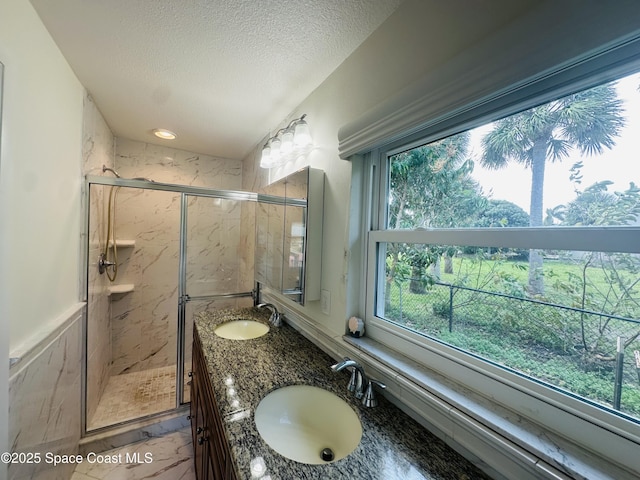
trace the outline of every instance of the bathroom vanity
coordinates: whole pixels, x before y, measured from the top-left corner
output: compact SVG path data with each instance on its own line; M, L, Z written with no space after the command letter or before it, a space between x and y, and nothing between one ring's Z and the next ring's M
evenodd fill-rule
M235 470L230 457L229 447L216 401L212 389L211 381L208 377L207 368L202 346L197 331L194 332L192 356L191 387L190 420L191 422L196 476L198 480L236 480Z
M198 480L231 479L245 480L265 478L278 479L302 478L387 480L448 478L482 480L489 479L480 470L382 397L377 408L366 408L346 389L349 378L348 371L332 372L330 367L335 361L286 323L279 327L271 326L267 334L248 340L232 340L219 337L215 332L216 327L226 322L247 319L268 324L269 313L255 308L203 312L195 315L191 418ZM255 416L258 405L270 393L290 385L309 385L325 390L348 404L360 421L362 433L359 443L349 455L337 461L320 461L316 464L301 463L281 456L265 442L256 425Z

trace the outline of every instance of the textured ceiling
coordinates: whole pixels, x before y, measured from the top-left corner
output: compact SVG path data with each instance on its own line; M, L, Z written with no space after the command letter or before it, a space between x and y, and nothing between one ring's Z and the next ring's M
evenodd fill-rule
M115 135L226 158L241 159L303 100L398 7L402 0L107 0L30 0L81 82L88 90ZM178 133L178 139L170 143L159 141L150 132L159 126Z

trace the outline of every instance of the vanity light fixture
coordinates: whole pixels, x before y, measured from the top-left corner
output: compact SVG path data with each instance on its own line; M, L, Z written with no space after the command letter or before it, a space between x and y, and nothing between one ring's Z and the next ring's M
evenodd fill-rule
M286 127L279 130L271 137L265 143L262 150L260 165L261 168L271 168L279 166L296 157L309 151L312 145L312 139L308 125L305 119L306 113L299 118L292 120Z
M158 128L153 130L153 133L156 137L167 140L172 140L176 138L178 136L173 132L166 129Z

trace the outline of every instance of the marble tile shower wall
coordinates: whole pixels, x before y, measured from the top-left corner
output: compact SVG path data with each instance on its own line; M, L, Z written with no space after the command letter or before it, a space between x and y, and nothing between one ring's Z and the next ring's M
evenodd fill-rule
M105 194L108 198L108 187L93 185L91 189L89 226L88 259L87 318L89 323L87 330L87 406L87 418L91 418L108 381L110 375L111 355L111 346L110 333L111 329L110 306L107 290L109 282L106 275L100 275L97 266L99 256L102 251L105 238L104 226L106 214L104 210Z
M235 293L240 286L240 264L237 259L243 254L240 249L241 229L241 202L233 200L193 197L188 200L187 216L188 220L187 245L187 292L192 296L202 296L214 293Z
M106 223L105 197L108 197L109 187L94 185L91 192L91 203L87 207L90 211L88 231L88 276L87 317L90 324L87 330L87 417L91 419L110 376L111 358L111 320L110 305L107 289L110 283L105 275L100 275L97 266L98 257L104 248ZM102 165L114 168L115 140L107 124L90 96L86 93L83 105L83 144L82 153L83 163L82 170L84 175L103 175Z
M134 292L111 296L112 320L112 375L175 364L179 243L180 195L169 192L121 188L117 205L117 230L119 238L135 240L135 247L119 249L119 283L134 284ZM252 209L235 201L206 198L190 198L188 205L188 294L198 295L251 290L253 281L252 252L254 229ZM123 177L147 177L159 182L232 190L241 190L242 165L238 162L124 139L116 139L115 167Z
M135 240L134 247L118 248L118 263L117 284L133 284L134 291L122 294L112 294L111 299L112 318L111 323L112 361L111 374L115 375L175 364L178 293L177 289L178 273L180 194L169 192L122 188L119 192L116 203L116 232L119 239Z

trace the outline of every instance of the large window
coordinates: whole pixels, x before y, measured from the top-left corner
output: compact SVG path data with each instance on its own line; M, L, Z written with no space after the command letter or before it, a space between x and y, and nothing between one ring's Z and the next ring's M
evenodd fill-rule
M372 156L381 187L373 193L379 213L369 234L368 320L386 331L473 366L480 372L498 369L540 398L563 396L582 405L588 417L595 410L629 425L640 425L640 163L640 73L608 82L442 138L437 133L423 143L394 144Z

